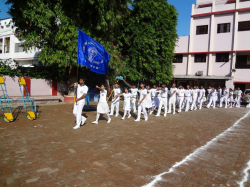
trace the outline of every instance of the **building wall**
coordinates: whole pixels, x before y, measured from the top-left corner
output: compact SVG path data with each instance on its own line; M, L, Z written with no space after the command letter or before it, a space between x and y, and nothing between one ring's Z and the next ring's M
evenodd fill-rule
M173 74L176 75L185 75L187 74L186 70L187 72L187 65L188 59L188 55L183 55L183 62L181 63L173 63L173 66L175 66L173 69Z
M212 54L212 58L211 62L212 60L211 67L211 75L216 76L229 76L231 74L232 60L232 55L234 54L230 53L229 56L229 62L216 62L216 54Z
M189 36L181 36L183 37L179 37L177 42L176 43L175 49L175 53L183 53L188 52Z
M246 31L237 31L237 50L250 50L250 30ZM239 22L242 21L250 21L250 11L246 11L248 12L239 12L238 20Z
M203 71L203 75L206 75L207 73L208 57L207 55L206 59L207 59L205 63L196 63L194 62L195 58L194 55L191 55L191 61L189 62L190 70L190 75L194 75L199 71Z

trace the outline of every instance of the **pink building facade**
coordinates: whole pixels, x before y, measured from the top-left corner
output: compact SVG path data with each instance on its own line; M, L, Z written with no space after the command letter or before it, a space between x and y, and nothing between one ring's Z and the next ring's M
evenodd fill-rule
M209 85L217 87L226 85L229 88L241 87L242 90L250 88L250 0L197 0L196 5L192 5L191 21L190 28L190 36L186 36L180 37L176 44L175 52L176 58L173 67L174 80L177 84L202 85L206 87Z

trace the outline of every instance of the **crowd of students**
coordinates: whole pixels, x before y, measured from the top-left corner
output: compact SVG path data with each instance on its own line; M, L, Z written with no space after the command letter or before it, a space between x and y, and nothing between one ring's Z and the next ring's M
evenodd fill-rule
M164 112L163 116L166 117L168 113L176 114L176 105L178 108L178 114L184 109L185 112L200 109L203 107L209 108L212 106L212 108L225 106L230 108L234 107L239 108L241 105L241 98L243 97L243 93L238 87L234 94L232 89L223 88L219 87L217 88L209 86L207 93L203 86L198 87L198 86L191 87L187 84L186 89L181 85L177 88L175 82L169 90L164 83L161 87L154 85L151 89L150 85L146 85L142 82L139 89L133 85L132 88L124 88L124 92L121 91L118 84L115 84L115 87L113 91L110 114L109 111L109 107L107 101L107 92L104 85L95 87L100 90L100 95L99 102L97 106L97 114L96 119L92 124L98 124L100 114L106 114L108 117L108 123L112 122L110 116L113 116L115 111L115 117L119 117L119 111L120 97L124 97L123 107L124 111L124 116L120 119L124 120L126 116L131 117L130 112L137 113L137 117L134 121L139 122L143 113L146 122L148 119L148 114L151 115L155 112L155 117L159 117L163 108L164 108ZM73 112L76 117L76 125L74 129L80 128L80 125L85 123L86 119L81 114L84 105L85 99L88 89L86 85L84 85L85 81L84 79L80 79L80 85L76 83L71 85L70 87L77 86L77 95L76 102L74 106ZM137 95L139 94L138 104L136 105ZM246 107L250 107L249 103Z

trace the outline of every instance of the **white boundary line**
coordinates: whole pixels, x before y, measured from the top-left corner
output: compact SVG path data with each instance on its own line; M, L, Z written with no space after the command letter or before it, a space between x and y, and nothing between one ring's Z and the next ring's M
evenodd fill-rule
M249 176L248 171L249 169L250 171L250 161L248 161L247 166L244 170L243 173L244 173L244 177L243 177L242 181L238 182L238 183L240 187L244 187L244 183L247 182Z
M202 146L194 151L194 152L185 157L184 159L179 162L177 162L166 172L164 172L156 176L154 176L154 180L147 184L142 186L143 187L153 187L157 182L162 180L162 176L166 174L171 173L175 170L174 169L181 165L190 160L198 154L202 152L204 150L208 148L211 144L216 143L217 139L223 136L228 132L230 131L236 126L244 119L250 114L250 111L247 113L233 124L233 125L223 132L208 142L203 146ZM244 171L244 173L247 173L247 170L250 169L250 160L248 166ZM248 176L248 174L244 176L244 178L243 183L245 182L244 180L247 180ZM239 186L242 187L244 186Z

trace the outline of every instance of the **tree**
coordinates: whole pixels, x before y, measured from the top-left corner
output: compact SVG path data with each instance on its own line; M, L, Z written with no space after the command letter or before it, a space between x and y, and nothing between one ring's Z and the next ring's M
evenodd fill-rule
M60 66L73 66L77 64L77 42L78 28L79 28L103 45L111 55L110 64L110 68L117 69L120 63L120 48L121 44L120 40L121 26L125 18L129 13L127 6L128 0L45 0L21 0L7 0L6 4L12 4L9 13L12 17L16 27L16 33L19 40L24 40L24 49L35 47L43 50L39 55L39 61L45 64L57 64Z
M172 63L174 56L174 47L178 36L176 31L177 21L177 11L173 5L168 4L166 0L134 0L132 5L133 7L131 14L124 25L125 32L124 35L124 45L123 54L124 58L122 70L124 76L134 81L146 78L154 83L158 81L167 82L172 79Z

